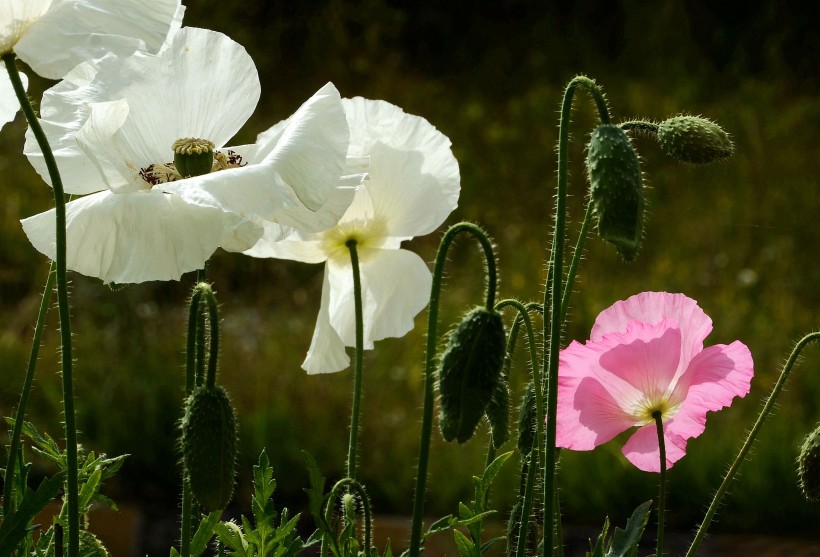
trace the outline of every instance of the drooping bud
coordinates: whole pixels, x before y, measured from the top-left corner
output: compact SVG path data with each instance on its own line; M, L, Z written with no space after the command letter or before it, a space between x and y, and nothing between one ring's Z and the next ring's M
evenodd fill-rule
M820 501L820 426L805 438L798 457L798 472L799 484L804 496L808 501L815 502Z
M207 140L195 138L183 138L174 142L172 149L174 153L174 165L179 175L184 178L203 175L211 172L214 164L214 151L215 145L211 142Z
M235 467L237 431L234 411L227 393L221 386L210 387L201 386L196 388L188 398L182 424L182 442L183 456L192 492L203 508L210 512L224 509L232 497L235 481Z
M439 368L440 418L440 429L445 440L457 439L462 444L471 438L497 388L501 378L506 349L506 341L502 317L498 312L482 307L476 307L467 314L451 333Z
M603 239L615 245L617 250L625 260L632 261L636 257L642 237L644 202L642 175L637 154L625 132L615 125L606 124L600 126L593 131L588 148L587 169L591 187L590 191L592 204L598 221L598 232Z
M707 164L730 156L734 150L734 146L727 133L717 124L703 117L680 115L661 122L658 127L657 137L661 147L665 153L678 161L699 164Z

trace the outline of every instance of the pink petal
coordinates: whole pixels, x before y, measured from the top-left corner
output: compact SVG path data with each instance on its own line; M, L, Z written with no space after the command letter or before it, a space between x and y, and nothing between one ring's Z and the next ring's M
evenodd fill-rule
M642 427L634 434L630 438L624 446L622 452L629 461L642 471L660 473L660 451L658 441L657 428L655 424L649 424ZM666 468L670 468L685 455L686 445L686 439L676 434L672 427L672 419L664 425L664 435L666 455Z
M598 341L606 334L614 332L625 332L630 322L637 321L652 325L656 324L665 318L677 324L683 335L683 345L682 359L688 361L703 348L703 341L712 329L712 322L695 301L682 294L673 294L662 292L642 292L623 301L617 302L602 312L597 318L590 335L591 340Z

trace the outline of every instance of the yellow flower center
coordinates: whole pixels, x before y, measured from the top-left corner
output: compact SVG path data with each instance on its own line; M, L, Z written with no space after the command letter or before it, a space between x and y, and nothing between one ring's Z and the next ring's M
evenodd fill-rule
M194 138L183 138L173 142L172 149L175 161L166 163L156 163L140 169L139 174L142 179L153 186L186 178L210 173L231 168L239 168L247 165L239 154L231 150L223 152L215 149L212 142L204 139Z

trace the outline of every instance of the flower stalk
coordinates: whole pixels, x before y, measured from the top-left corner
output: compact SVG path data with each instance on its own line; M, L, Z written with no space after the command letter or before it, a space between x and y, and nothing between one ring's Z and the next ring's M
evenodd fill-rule
M67 283L66 244L66 215L64 191L59 171L51 148L25 91L16 64L16 55L11 51L2 57L15 92L29 126L42 152L52 184L55 207L55 255L57 302L60 326L63 398L66 442L67 468L67 476L66 497L68 509L68 557L79 557L79 539L80 519L78 497L78 452L73 383L73 363L69 300Z
M364 345L362 297L361 280L358 253L356 247L356 240L352 239L345 242L350 254L354 288L355 322L355 354L353 384L353 394L347 463L347 478L355 480L357 467L358 437L362 390L363 355Z
M543 472L545 489L543 494L544 516L544 536L542 557L552 556L555 544L554 535L555 513L555 472L557 460L556 454L558 354L563 331L564 266L564 247L566 231L566 209L568 182L568 146L572 104L576 89L582 88L592 95L602 124L609 124L609 113L603 94L595 81L584 76L577 76L567 85L562 103L559 127L557 197L555 206L553 242L549 259L550 263L551 287L544 290L544 308L550 310L550 319L544 318L543 343L543 352L548 355L543 361L543 374L546 379L546 433Z
M421 549L421 534L430 444L432 430L434 398L433 386L438 336L438 314L444 267L449 249L456 237L462 233L469 233L478 241L482 248L484 256L486 283L485 304L488 309L494 308L497 283L496 261L491 242L484 231L474 223L462 222L450 227L445 234L439 246L435 260L428 313L426 354L423 384L423 400L422 421L416 483L414 494L413 514L409 552L409 557L418 557Z
M656 423L660 455L659 459L660 471L659 490L657 520L658 520L657 533L657 542L656 557L663 557L664 547L665 502L666 496L666 478L667 470L665 440L663 427L662 414L660 411L655 411L652 415Z

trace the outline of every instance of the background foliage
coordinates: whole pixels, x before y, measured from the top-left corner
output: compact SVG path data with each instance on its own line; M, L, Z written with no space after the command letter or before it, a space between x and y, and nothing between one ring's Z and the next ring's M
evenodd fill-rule
M773 2L747 3L740 13L726 3L614 1L540 3L521 0L421 3L380 0L228 3L198 0L189 2L185 24L221 30L245 46L258 65L264 92L256 113L235 141L242 144L287 115L324 83L332 80L344 95L385 99L426 118L451 138L463 174L460 206L449 222L465 219L482 223L497 240L503 296L537 300L542 283L554 183L558 104L564 84L578 72L596 78L608 93L616 121L638 116L659 119L681 112L703 114L721 123L733 136L738 153L729 161L699 169L665 160L650 141L637 140L648 182L649 215L644 247L636 263L626 264L597 239L590 240L571 313L568 337L585 340L596 314L613 302L643 290L677 291L695 298L716 323L709 344L742 339L755 355L756 373L752 393L729 410L710 416L706 433L689 444L689 455L670 472L670 521L687 530L696 522L794 340L820 325L820 270L815 251L820 243L817 149L820 110L817 30L797 11ZM319 303L322 267L271 260L260 260L219 252L209 264L224 319L221 380L232 394L240 416L241 492L236 505L247 507L250 468L265 446L278 480L278 498L292 508L305 508L307 479L300 450L311 451L331 479L342 476L346 450L350 373L308 377L299 367L308 345ZM195 277L186 275L180 283L148 283L113 292L96 280L72 276L80 440L92 449L131 454L108 495L174 514L179 480L176 424L181 412L186 297ZM409 513L419 428L424 313L405 339L383 341L366 358L361 470L379 513ZM8 416L16 404L47 263L27 242L17 220L50 207L50 192L21 155L24 127L20 118L0 134L0 313L0 410ZM817 422L820 385L815 348L797 374L723 511L715 531L808 531L820 515L796 493L794 457L802 438ZM590 453L564 454L561 475L566 522L599 524L607 513L620 524L637 504L654 496L656 477L639 473L622 458L617 441ZM470 480L483 463L485 433L463 447L434 442L429 507L431 514L450 514L470 493ZM30 413L30 419L56 437L61 435L56 316L52 314ZM451 257L443 314L444 328L481 296L480 259L466 246ZM571 216L580 219L584 197L583 145L594 123L592 107L583 99L577 104L571 160ZM500 504L509 504L515 491L515 467L509 465L494 494ZM409 247L431 261L439 235L414 240ZM521 358L513 380L521 394L527 364ZM36 99L50 83L34 79L30 90Z

